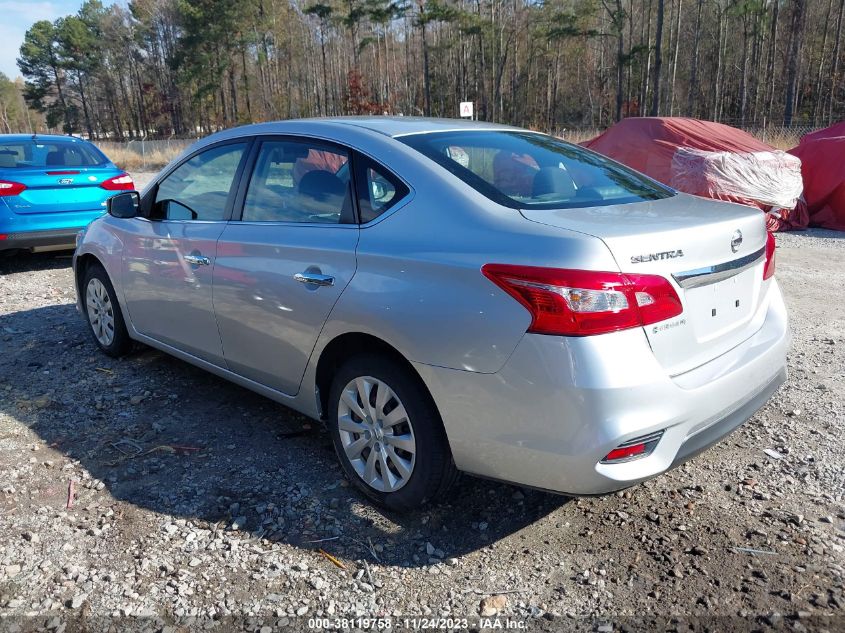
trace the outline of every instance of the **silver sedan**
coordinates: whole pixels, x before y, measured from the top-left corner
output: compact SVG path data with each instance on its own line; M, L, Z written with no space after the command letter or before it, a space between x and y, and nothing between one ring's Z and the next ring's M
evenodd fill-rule
M448 120L368 117L291 121L241 127L212 135L189 148L140 193L126 192L109 200L109 214L91 223L79 237L74 262L79 304L98 346L109 355L125 355L135 341L153 346L326 423L346 475L370 498L393 509L409 509L443 495L461 471L547 490L575 494L607 493L643 481L685 461L734 430L757 411L785 379L788 332L784 302L774 277L776 249L759 210L679 194L611 160L546 135L506 126Z

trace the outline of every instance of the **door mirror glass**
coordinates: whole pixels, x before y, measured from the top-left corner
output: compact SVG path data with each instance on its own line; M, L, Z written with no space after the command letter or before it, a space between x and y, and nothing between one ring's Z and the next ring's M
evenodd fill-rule
M107 207L108 213L114 217L127 219L139 216L140 200L140 194L136 191L129 191L113 196L107 200Z

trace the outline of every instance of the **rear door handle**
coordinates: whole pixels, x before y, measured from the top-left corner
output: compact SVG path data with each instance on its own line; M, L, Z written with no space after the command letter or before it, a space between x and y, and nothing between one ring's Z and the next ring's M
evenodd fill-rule
M204 256L198 255L189 254L184 256L184 260L190 264L199 266L200 265L210 265L211 262L209 258Z
M297 273L293 276L296 281L306 284L312 284L320 286L332 286L334 283L334 277L317 273L305 272L303 273Z

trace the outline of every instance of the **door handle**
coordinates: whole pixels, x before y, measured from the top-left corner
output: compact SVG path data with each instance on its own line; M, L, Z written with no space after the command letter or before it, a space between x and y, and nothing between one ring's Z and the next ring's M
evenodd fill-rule
M334 283L334 277L317 273L305 272L303 273L297 273L292 277L298 282L308 284L312 284L320 286L332 286Z
M189 254L184 256L184 260L190 264L198 266L201 265L210 265L211 262L209 258L204 256L198 255Z

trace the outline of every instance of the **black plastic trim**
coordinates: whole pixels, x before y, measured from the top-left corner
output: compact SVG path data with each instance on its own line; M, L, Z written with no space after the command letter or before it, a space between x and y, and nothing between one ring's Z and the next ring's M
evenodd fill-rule
M69 250L74 249L76 244L76 236L83 227L72 229L50 230L39 231L17 232L7 234L6 239L0 240L0 250L27 249L42 247L54 247L67 246Z

